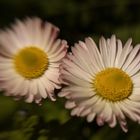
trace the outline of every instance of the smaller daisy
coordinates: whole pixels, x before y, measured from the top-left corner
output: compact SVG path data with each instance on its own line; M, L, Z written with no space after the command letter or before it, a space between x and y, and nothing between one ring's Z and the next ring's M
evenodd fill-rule
M5 95L9 96L13 96L17 99L24 98L26 102L31 102L35 101L36 103L40 103L41 99L49 97L53 101L55 100L54 93L54 89L58 89L61 87L59 79L59 65L61 64L61 60L65 55L67 51L67 42L63 40L56 39L59 29L50 23L48 22L44 23L38 18L27 18L23 21L17 20L15 24L12 25L11 29L6 28L6 29L0 32L0 50L1 48L0 55L0 89L4 91Z
M62 75L60 76L62 83L66 85L59 94L60 97L65 97L67 100L65 107L72 110L70 115L76 115L82 117L87 117L87 121L90 122L96 119L98 125L104 125L105 122L109 124L110 127L115 127L118 121L123 131L127 132L127 126L126 117L127 117L136 122L140 122L140 55L139 51L140 49L140 45L137 45L133 48L131 44L132 40L133 39L129 39L123 47L122 42L113 35L111 38L106 40L102 37L99 42L99 50L94 41L90 37L85 39L85 42L79 41L79 43L72 47L72 53L69 53L63 61L61 71Z

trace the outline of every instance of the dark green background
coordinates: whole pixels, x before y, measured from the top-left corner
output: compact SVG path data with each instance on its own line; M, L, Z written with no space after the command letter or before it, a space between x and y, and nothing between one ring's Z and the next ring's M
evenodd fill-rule
M47 20L58 26L61 30L59 38L60 37L67 40L70 46L79 40L84 40L85 37L90 36L94 38L98 42L99 37L102 35L109 38L112 34L116 34L124 43L129 37L133 37L133 45L140 42L140 0L84 0L19 0L0 0L0 28L4 28L10 25L17 18L23 19L28 16L40 16L43 20ZM58 99L57 102L50 102L48 99L44 101L42 107L34 104L27 104L22 101L13 101L12 98L2 96L1 92L0 101L0 140L105 140L140 140L140 126L137 124L129 120L128 121L129 130L127 134L123 133L119 126L112 129L106 125L102 127L98 127L95 122L88 124L84 118L70 117L70 112L64 109L64 99Z

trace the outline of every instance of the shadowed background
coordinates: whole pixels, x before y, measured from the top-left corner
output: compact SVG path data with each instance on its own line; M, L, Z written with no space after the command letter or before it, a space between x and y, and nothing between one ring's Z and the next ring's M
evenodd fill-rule
M136 0L103 0L58 0L22 0L0 0L0 28L4 28L8 26L13 23L16 18L22 19L28 16L31 17L36 16L40 17L44 20L51 22L60 28L60 33L59 37L67 40L69 45L72 45L79 40L84 40L85 37L90 36L98 43L98 40L101 35L105 36L106 38L114 34L124 42L130 37L132 37L134 45L140 42L140 1ZM129 130L127 134L123 133L121 129L117 126L112 129L106 125L102 127L98 127L95 122L87 123L85 118L70 117L70 111L64 110L64 99L58 99L57 102L51 102L47 99L43 102L42 107L34 104L27 104L22 101L13 101L12 98L4 97L1 92L0 99L0 140L70 140L74 139L79 140L100 140L104 139L111 140L139 140L140 138L139 131L140 133L140 126L132 121L128 121Z

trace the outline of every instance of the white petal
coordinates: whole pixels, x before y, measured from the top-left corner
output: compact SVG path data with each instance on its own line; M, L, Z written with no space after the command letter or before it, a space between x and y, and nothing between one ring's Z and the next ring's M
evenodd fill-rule
M54 98L54 92L53 94L54 90L54 86L49 80L48 78L47 80L47 77L45 75L40 78L41 82L46 90L47 95L45 96L49 95L47 96L53 101L57 100Z
M100 97L98 97L98 99L95 103L93 108L94 112L97 112L95 113L99 114L104 110L106 101L104 100ZM94 96L93 98L95 98Z
M73 63L74 63L80 68L84 71L86 71L86 72L91 74L95 72L94 71L93 67L94 65L96 72L98 70L99 72L99 68L100 67L96 66L95 58L94 60L93 58L91 62L89 58L91 56L89 55L87 49L84 53L82 52L81 51L82 48L79 46L81 45L75 44L75 47L72 47L72 49L73 57L70 58L71 61L72 59L73 58Z
M87 120L88 122L92 122L94 119L96 115L94 112L92 113L91 113L87 116Z
M115 127L117 123L116 118L116 117L113 113L111 120L108 121L109 125L111 128Z
M122 68L123 70L127 70L126 69L131 63L134 59L140 48L140 45L136 45L128 57L128 58Z
M50 55L55 53L55 51L56 53L58 48L59 50L58 46L59 47L61 43L61 40L59 39L51 46L50 50L49 50L46 52Z
M48 42L46 46L46 49L49 51L50 50L55 39L56 38L59 31L59 29L53 25L49 23L48 22L46 26L50 26L50 27L47 28L50 28L51 27L51 30L50 34L47 33L48 32L46 28L46 35L48 34L49 36L49 38ZM51 25L49 25L49 24L50 24Z
M104 105L105 103L104 108L101 112L100 115L104 117L105 121L109 122L112 118L112 109L110 103L107 102L109 101L105 101Z
M87 61L83 61L83 58L85 57L80 57L78 53L77 55L77 51L76 53L74 48L76 47L72 47L72 51L74 55L70 54L72 53L67 54L67 58L77 65L78 66L83 70L90 73L91 74L92 73L93 74L97 73L100 69L99 68L96 64L94 59L93 59L89 56L90 57L86 56L91 59L90 60L89 62L88 60L88 68L85 69L86 66L87 68Z
M65 73L65 74L66 75L62 75L62 78L67 82L73 85L76 85L82 87L88 88L92 88L92 83L91 85L92 81L90 82L85 80L79 79L79 77L74 76L70 74ZM64 74L64 72L62 73Z
M34 97L32 94L30 94L26 97L25 101L28 103L31 103L33 101Z
M59 97L64 97L68 95L69 95L70 92L62 91L61 90L58 94Z
M89 49L91 53L91 56L90 57L94 56L94 60L95 58L97 65L98 63L98 67L101 69L104 69L105 67L101 56L98 49L97 48L97 47L94 41L89 37L90 38L86 38L85 40L86 44Z
M67 101L65 105L65 108L68 109L74 108L76 106L75 103L76 102L71 101Z
M104 125L104 120L101 116L97 116L96 120L98 125L100 126Z
M39 90L38 89L38 85L39 87L37 79L32 79L34 80L29 81L29 93L34 95L38 94Z
M122 44L121 40L117 40L117 52L115 62L115 66L118 67L119 63L119 59L121 55L122 51Z
M81 112L80 116L82 117L86 116L91 113L91 108L89 107L90 108L86 108L82 111Z
M67 68L69 72L75 76L80 78L81 79L86 80L90 82L91 76L90 74L84 71L76 65L70 61L69 61L66 59L65 59L62 61L66 63L64 64L69 66Z
M17 77L14 79L9 79L8 81L4 81L5 87L4 85L4 90L8 91L7 92L7 95L9 91L9 95L15 96L19 96L17 95L21 96L22 92L22 86L24 82L24 79L19 77L17 79ZM1 87L3 87L2 84Z
M130 47L132 40L133 39L129 39L124 46L124 47L122 51L121 55L118 61L118 66L120 69L123 65L130 51Z
M95 96L91 98L90 99L82 101L83 100L79 101L79 106L90 106L95 104L100 98L96 96Z
M49 79L49 80L54 82L55 83L59 84L60 83L58 79L59 79L59 75L60 75L59 69L53 68L49 69L45 72L46 77Z
M71 115L72 116L76 115L79 116L79 115L83 109L83 107L77 107L73 109L72 108Z
M42 80L37 79L39 80L36 82L38 82L38 86L39 94L45 99L47 96L47 91L46 93L45 88L43 84L42 85Z
M125 121L119 121L120 125L122 129L125 133L129 131L128 130L127 125Z
M109 48L110 56L107 57L110 57L110 67L114 67L115 63L114 65L115 61L116 53L116 39L115 35L112 35L112 36L110 40L110 44L108 44L110 49Z
M138 94L133 94L129 97L130 100L132 100L132 101L137 101L137 102L140 102L140 94L139 95ZM139 92L140 93L140 92Z
M21 96L24 96L28 94L29 93L29 89L30 81L25 79L22 85L22 89L23 88L21 92Z
M125 118L124 114L120 108L119 103L111 103L112 105L111 104L114 114L115 112L116 117L120 120L125 120Z
M110 61L108 57L108 49L106 43L106 39L105 41L104 37L101 37L100 41L99 39L99 46L102 58L102 59L104 63L105 67L109 67L109 61Z
M134 69L129 70L129 72L128 72L130 76L132 76L138 73L139 72L140 64L140 62L138 65L133 68Z
M123 104L122 103L119 105L124 114L128 117L134 121L138 121L137 120L135 116L132 111L127 108L129 107L127 107Z

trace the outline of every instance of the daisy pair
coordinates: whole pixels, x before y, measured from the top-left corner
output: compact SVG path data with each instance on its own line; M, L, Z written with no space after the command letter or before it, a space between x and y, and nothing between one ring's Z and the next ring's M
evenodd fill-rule
M97 47L94 41L90 38L86 38L84 42L80 41L72 47L72 52L69 52L66 56L67 48L67 42L64 40L56 39L59 29L50 23L45 23L36 17L32 19L28 18L22 22L17 20L15 24L9 29L4 30L0 32L0 45L1 49L0 54L0 89L3 90L5 95L14 97L18 99L24 98L26 102L33 102L40 103L41 99L49 97L53 102L55 99L53 90L61 88L61 84L65 85L58 95L67 99L65 107L72 110L70 115L76 115L82 117L87 117L87 121L90 122L96 119L98 125L103 125L104 123L108 123L110 127L115 127L118 121L122 129L127 133L127 126L126 117L127 117L136 122L140 122L140 85L139 87L140 79L140 45L133 46L131 45L132 39L129 39L123 46L121 41L116 39L114 35L109 39L106 40L102 37L99 42L99 47Z

